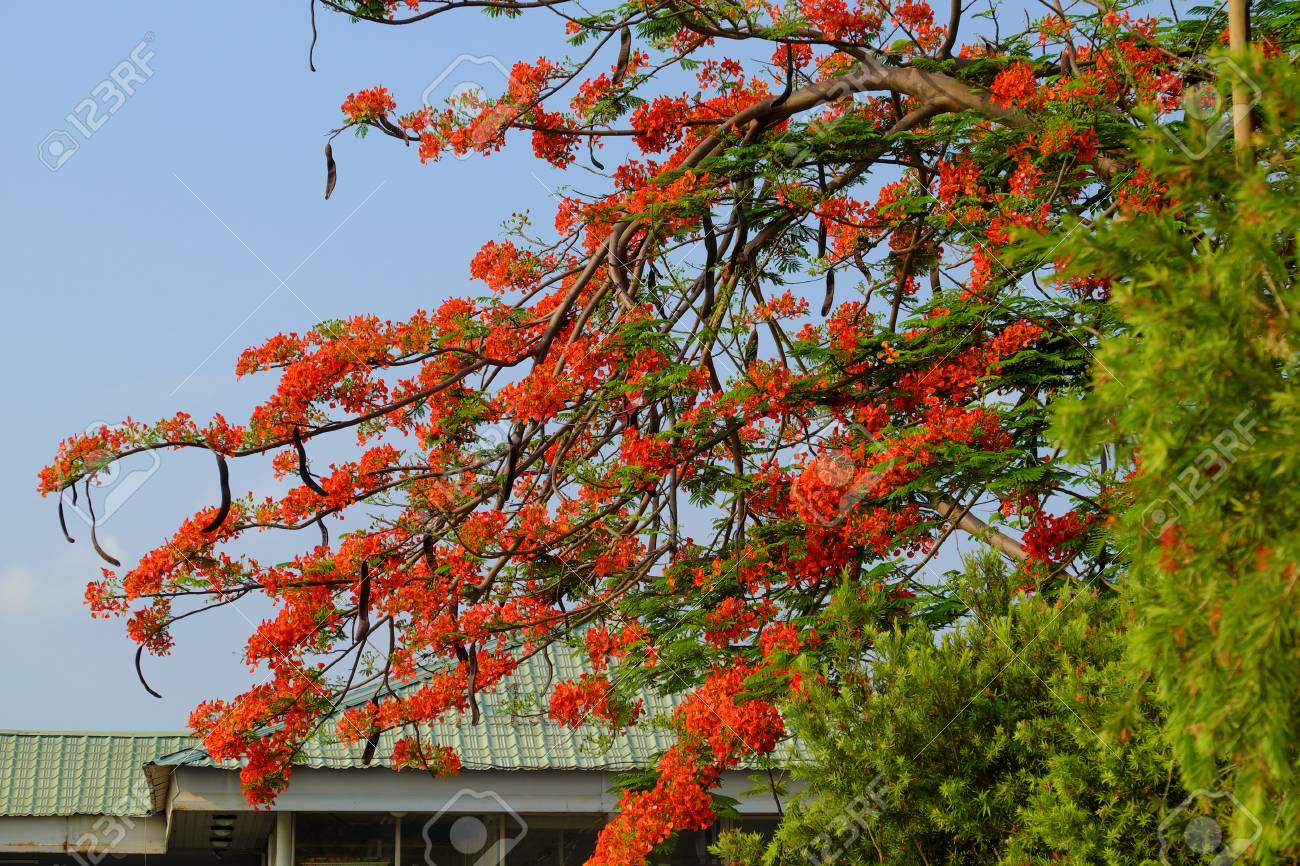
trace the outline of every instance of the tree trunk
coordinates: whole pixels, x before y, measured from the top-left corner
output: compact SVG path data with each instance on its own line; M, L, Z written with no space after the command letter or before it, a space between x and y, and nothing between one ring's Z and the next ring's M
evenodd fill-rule
M1251 117L1251 100L1250 89L1244 81L1234 80L1232 87L1232 101L1234 148L1240 160L1244 162L1250 158L1252 126ZM1244 57L1249 43L1249 8L1250 0L1229 0L1228 6L1229 26L1229 47L1234 56L1239 58Z

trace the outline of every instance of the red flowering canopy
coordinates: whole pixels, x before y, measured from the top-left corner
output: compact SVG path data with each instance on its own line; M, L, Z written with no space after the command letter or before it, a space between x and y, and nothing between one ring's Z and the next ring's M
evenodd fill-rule
M392 762L454 773L457 755L418 736L420 724L469 709L528 657L567 642L590 658L591 674L555 685L548 710L560 724L636 725L641 708L626 695L647 684L685 696L671 720L678 743L658 760L653 782L626 793L594 856L599 864L636 864L673 832L709 826L720 773L780 747L783 706L819 668L819 625L834 594L872 599L885 620L960 615L961 603L924 578L926 564L953 532L966 532L1013 560L1026 587L1074 578L1092 566L1082 550L1111 491L1089 482L1088 467L1060 465L1042 444L1050 400L1088 376L1088 350L1107 327L1105 280L1056 280L1079 219L1161 206L1161 192L1125 146L1138 119L1170 108L1182 88L1176 37L1118 9L1068 14L1054 3L1022 29L965 21L959 2L941 14L920 0L634 1L592 14L571 0L321 1L359 19L411 24L465 6L555 19L574 55L514 64L505 93L463 96L450 106L401 106L383 86L359 91L343 101L344 125L416 144L422 161L531 143L536 156L562 168L585 165L605 180L602 192L564 198L550 228L521 224L474 255L469 272L488 289L393 323L366 315L274 337L242 353L238 374L271 374L271 392L243 424L178 416L150 425L132 422L65 440L39 488L60 498L114 460L148 449L204 448L216 455L224 494L128 569L114 562L86 593L94 613L121 615L143 650L166 654L177 618L256 592L277 608L247 639L246 659L272 676L238 697L201 704L190 721L215 759L241 758L248 799L264 804L287 784L294 749L334 715L348 690L375 686L376 699L337 718L338 735L374 746L381 731L403 729ZM262 454L295 486L280 497L237 496L228 488L227 461ZM249 532L307 530L293 560L271 566L239 552ZM354 458L325 467L308 459L318 439L355 436ZM366 529L331 535L328 527L345 516L370 516Z

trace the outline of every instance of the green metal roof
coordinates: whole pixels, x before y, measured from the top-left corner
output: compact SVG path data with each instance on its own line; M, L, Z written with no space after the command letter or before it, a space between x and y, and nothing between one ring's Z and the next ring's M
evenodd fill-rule
M144 769L146 763L168 766L216 766L195 739L182 732L102 732L0 731L0 816L39 816L85 814L145 815L150 813L150 785ZM467 713L423 730L429 741L455 748L467 770L577 770L616 771L645 767L674 741L670 733L650 723L610 738L596 739L596 729L567 730L537 714L517 715L510 711L548 695L554 682L577 676L587 668L563 652L552 657L553 671L540 656L526 662L492 694L479 696L482 719L474 726ZM299 764L316 768L346 769L362 767L362 745L346 746L333 739L328 724L323 736L307 744ZM643 693L646 715L666 714L676 703L673 698ZM385 733L372 766L382 766L400 732Z
M659 725L643 724L611 738L606 731L593 727L572 731L546 719L544 701L555 682L577 677L591 669L562 651L551 656L551 668L540 655L526 661L492 693L477 696L482 716L476 726L467 712L431 726L422 726L421 737L425 741L454 748L466 770L593 770L620 771L645 767L676 739ZM307 743L297 764L315 768L344 769L363 767L364 743L345 745L337 741L327 725L321 736ZM158 760L163 765L215 766L203 750L197 747ZM640 693L646 716L667 715L675 705L676 699L647 692ZM396 740L412 732L397 730L383 733L372 766L384 766ZM362 692L347 703L354 706L369 700L369 693ZM532 710L525 715L518 711L525 706Z
M145 763L192 746L195 740L182 732L70 732L0 731L0 816L48 816L82 814L145 815L151 812L150 786L142 769Z

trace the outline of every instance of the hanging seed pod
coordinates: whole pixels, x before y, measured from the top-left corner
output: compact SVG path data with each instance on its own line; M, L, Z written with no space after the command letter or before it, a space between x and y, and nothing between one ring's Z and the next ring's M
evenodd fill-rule
M229 481L229 470L225 456L219 452L214 452L218 467L218 475L221 492L221 499L219 508L213 519L202 531L207 534L214 532L223 525L231 510L232 499Z
M362 760L363 766L368 766L373 762L380 739L381 733L376 727L369 734L363 751ZM378 704L377 698L372 698L371 703L372 709L377 708ZM373 714L372 712L372 724L374 724Z
M70 534L68 530L65 516L64 503L64 491L60 490L58 494L58 516L60 527L64 536L68 543L75 543L75 539ZM75 485L74 488L74 499L75 497Z
M717 241L710 213L706 210L702 219L703 240L706 252L706 259L704 267L704 310L701 316L706 319L711 315L715 300L715 286L714 269L716 265L718 252Z
M523 438L523 424L516 424L512 429L508 437L509 449L506 468L498 494L497 509L502 508L509 499L517 472L518 460Z
M828 270L825 279L825 294L820 314L824 317L829 315L834 303L835 293L835 272L832 270Z
M294 427L292 436L293 442L297 452L299 473L305 485L314 492L321 496L327 495L326 491L316 480L310 472L306 450L298 428Z
M360 575L358 609L357 619L354 630L354 643L360 643L365 640L371 630L369 615L371 588L371 580L368 563L363 560L360 569Z
M97 536L97 522L93 506L93 501L89 489L90 481L88 477L85 482L85 493L87 501L87 507L89 511L91 519L91 535L92 547L101 558L115 567L121 567L121 562L106 552L99 543Z
M620 29L620 49L613 78L613 84L617 85L621 83L626 75L629 65L631 53L632 37L630 28L625 24Z
M314 65L314 50L316 46L318 36L316 22L316 0L309 0L310 23L312 35L309 51L309 70L313 73L317 71ZM328 198L328 191L325 198Z
M426 535L422 537L422 552L431 577L436 573L435 549L433 540L431 536Z
M834 303L835 287L835 276L834 271L829 265L825 278L825 293L821 311L823 317L829 314ZM828 232L824 218L819 220L817 245L819 258L825 258L828 250L827 239ZM824 195L827 188L825 167L822 161L817 162L819 188Z
M327 201L331 196L336 184L337 178L337 166L332 151L332 143L327 141L325 145L324 151L326 159L327 173L327 178L324 197Z
M471 723L475 725L479 723L481 716L479 705L476 698L478 669L477 648L472 645L469 649L468 668L468 696L471 709Z
M137 649L135 656L135 668L139 681L148 694L156 698L161 699L162 695L156 691L149 685L144 676L142 670L142 657L145 647L141 644Z

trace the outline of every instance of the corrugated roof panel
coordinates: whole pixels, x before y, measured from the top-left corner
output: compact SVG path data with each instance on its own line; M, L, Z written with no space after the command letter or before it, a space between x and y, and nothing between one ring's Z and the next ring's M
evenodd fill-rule
M213 762L193 738L182 732L88 732L0 731L0 815L33 816L84 814L144 815L150 812L149 784L143 770L145 764L213 766ZM494 693L478 696L483 719L473 726L468 713L423 730L429 741L457 749L465 769L532 770L552 769L623 770L645 766L674 742L672 736L657 725L642 725L630 732L598 740L591 729L567 730L546 719L544 714L512 715L519 702L547 694L554 682L578 676L585 668L580 660L567 656L552 658L552 669L541 656L528 661ZM316 768L362 768L363 744L347 746L326 736L306 744L300 764ZM641 696L648 716L663 715L674 707L674 699L644 692ZM374 764L380 767L401 732L388 732L382 737Z
M588 669L581 660L567 654L555 653L550 664L540 655L527 660L495 692L477 696L482 718L476 726L467 712L421 730L422 739L456 749L466 769L536 770L547 769L621 770L645 765L674 742L669 732L648 725L639 727L635 734L615 736L602 749L595 744L591 729L568 730L548 720L539 707L529 714L514 713L520 703L547 694L555 682L576 677ZM344 745L333 738L327 727L320 738L305 745L300 764L316 768L362 768L363 744ZM640 695L648 716L663 715L672 710L675 699L645 692ZM162 763L212 767L213 763L200 749L168 757ZM396 740L410 732L390 731L382 735L373 765L383 766ZM365 697L354 699L359 704Z
M141 769L146 762L192 745L193 739L181 732L137 733L0 731L0 815L35 816L86 814L145 815L149 812L148 784Z

